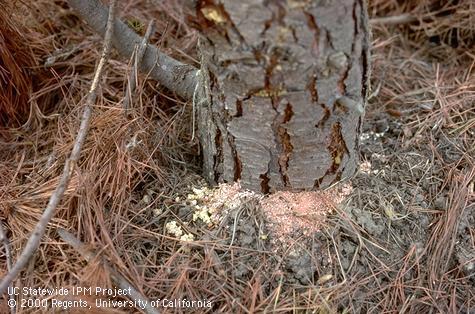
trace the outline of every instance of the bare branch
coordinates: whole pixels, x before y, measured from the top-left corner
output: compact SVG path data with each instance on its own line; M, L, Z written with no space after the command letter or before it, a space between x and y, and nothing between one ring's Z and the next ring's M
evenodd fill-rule
M145 306L144 310L146 313L157 314L160 312L158 310L150 306L150 301L137 290L122 276L105 261L101 260L102 264L106 270L111 276L112 280L122 289L126 290L130 289L130 295L126 295L132 300L140 300L143 305ZM88 261L92 260L95 256L94 252L88 249L86 245L67 231L61 228L58 228L57 232L62 239L73 247L77 251Z
M198 81L196 76L197 70L194 66L184 64L162 53L155 46L151 45L146 50L139 68L146 73L150 73L150 76L162 84L167 88L187 100L192 100L193 94ZM99 0L68 0L69 5L98 33L102 36L105 30L105 22L108 10ZM116 19L114 26L116 31L112 39L112 43L122 56L129 59L132 55L136 45L140 45L143 39L122 22Z
M129 102L136 88L137 76L138 65L142 63L143 58L144 54L147 49L148 45L148 41L150 37L154 30L154 20L152 19L149 23L145 34L139 47L134 59L134 64L131 72L129 76L128 83L124 100L123 105L126 115L129 107Z
M66 160L60 180L58 185L54 192L51 196L45 210L27 242L23 251L15 264L2 280L0 284L0 295L4 293L7 288L25 266L39 247L40 241L46 230L46 228L54 213L57 206L61 200L68 185L75 166L79 158L82 146L86 137L89 125L92 110L92 106L95 102L97 97L97 90L107 58L111 49L111 41L114 29L113 24L116 4L117 0L112 0L110 13L107 19L107 24L102 54L98 65L95 71L95 73L82 115L81 122L70 157Z

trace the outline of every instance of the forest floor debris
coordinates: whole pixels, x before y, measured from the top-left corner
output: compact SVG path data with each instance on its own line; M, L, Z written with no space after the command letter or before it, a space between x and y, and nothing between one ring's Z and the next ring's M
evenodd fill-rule
M371 17L411 16L403 22L373 24L372 73L372 93L361 135L361 170L340 195L301 194L303 205L315 206L323 202L317 222L300 219L302 230L282 229L287 222L268 219L278 206L262 196L240 190L238 186L206 187L199 175L199 145L192 135L191 106L175 99L153 81L141 75L127 118L120 105L131 66L114 54L92 118L90 135L84 144L84 155L34 259L14 285L44 288L62 286L112 285L106 271L86 262L56 235L56 227L63 227L108 260L111 266L148 298L209 300L213 307L196 309L186 312L270 312L311 311L324 313L345 312L469 312L475 310L475 118L474 29L475 9L469 0L456 2L370 0L369 7ZM28 78L23 80L16 64L6 64L21 91L31 90L29 105L12 111L21 99L13 96L12 87L3 95L0 122L17 121L0 129L0 216L15 261L57 184L64 161L71 148L77 128L80 98L88 90L102 41L69 11L65 2L40 0L27 4L12 0L20 8L0 11L0 31L30 46L11 45L1 52L27 54ZM185 62L195 62L196 33L185 24L183 8L173 1L126 0L127 19L145 24L155 17L158 31L150 39L167 53ZM281 193L281 210L308 211L304 206L299 206L294 194ZM0 251L0 271L5 274L7 262L3 246ZM182 312L168 307L165 313ZM2 302L0 312L8 310Z

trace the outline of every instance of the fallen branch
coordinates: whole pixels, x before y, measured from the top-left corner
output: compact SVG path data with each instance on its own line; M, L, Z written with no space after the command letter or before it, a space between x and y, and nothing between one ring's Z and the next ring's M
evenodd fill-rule
M101 261L103 266L106 270L111 276L112 280L118 285L120 289L128 290L132 293L126 296L133 301L139 299L145 308L143 309L146 313L157 314L160 312L150 305L150 301L137 290L122 276L115 270L105 261ZM62 239L70 245L84 257L88 262L92 260L95 256L95 255L92 251L88 249L86 245L76 238L70 233L62 228L58 228L57 232Z
M112 0L110 12L108 17L102 54L97 67L85 105L81 119L81 124L72 149L70 156L65 162L62 174L58 185L50 198L45 210L27 242L25 247L15 264L2 280L0 284L0 295L2 295L8 287L26 265L39 247L40 241L46 230L46 228L54 213L57 206L61 200L68 185L75 166L79 158L82 146L85 140L89 126L90 119L92 110L92 106L95 102L97 97L97 91L102 72L111 48L111 41L113 33L113 24L116 4L117 0Z
M150 73L151 77L159 82L168 89L172 91L187 100L192 100L195 89L198 82L197 77L197 69L193 66L184 64L162 53L155 46L149 45L145 52L139 68L145 73ZM98 0L68 0L69 5L93 28L93 30L103 36L105 29L105 23L108 13L108 9ZM142 38L138 35L120 20L115 20L114 25L116 31L112 39L112 43L114 46L123 57L130 59L136 46L141 44Z
M134 64L131 72L129 76L126 92L125 98L124 99L123 106L126 116L129 108L129 103L136 88L138 67L142 62L144 54L147 49L148 45L148 41L154 29L154 20L152 19L149 23L145 34L139 47L134 59Z

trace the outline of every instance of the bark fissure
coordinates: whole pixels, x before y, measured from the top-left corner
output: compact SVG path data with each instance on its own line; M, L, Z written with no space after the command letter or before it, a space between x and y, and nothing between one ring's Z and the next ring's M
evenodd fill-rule
M312 14L308 12L304 12L305 15L307 19L307 24L310 29L313 33L314 40L313 47L312 47L315 53L315 57L318 58L319 56L319 44L321 32L320 29L317 24L315 18Z
M290 103L287 103L284 113L283 122L278 126L278 131L282 148L282 152L279 158L280 174L281 172L283 182L285 187L289 187L290 183L287 171L288 170L289 162L292 153L293 147L290 135L287 130L287 123L291 120L293 115L292 106Z
M242 104L242 100L238 100L240 99L236 100L236 115L235 113L234 117L242 117L243 111Z
M286 174L286 166L283 166L281 161L285 152L285 137L284 133L286 129L281 126L285 121L285 116L282 116L279 111L279 107L280 99L278 94L284 87L280 88L272 85L272 75L279 62L281 56L278 50L274 49L272 53L266 69L265 79L264 83L266 95L271 101L272 107L276 114L273 122L272 123L272 131L273 131L276 150L282 152L279 157L273 150L269 150L270 158L267 171L263 178L261 186L266 193L268 193L270 189L270 179L268 174L271 170L280 172L279 173L284 186L288 185L288 178Z
M348 77L349 70L349 66L344 66L342 70L339 69L341 74L340 73L340 78L337 85L338 86L338 90L341 95L345 95L346 93L346 84L345 82Z
M218 167L222 164L223 160L223 154L222 150L217 150L217 153L213 158L214 177L215 182L218 182L219 178L219 170L215 168ZM217 128L215 138L215 143L216 147L222 147L222 143L223 139L222 138L222 134L219 128Z
M235 138L230 134L227 135L229 145L231 148L233 158L234 162L234 175L233 177L234 181L241 179L242 168L242 164L237 151L235 144Z
M273 108L277 111L278 104L278 100L277 98L279 90L280 90L278 86L273 86L272 83L272 74L274 70L278 64L279 58L279 51L273 49L270 59L266 68L264 82L265 95L263 95L271 98Z
M261 185L260 183L261 189L261 191L266 194L268 194L270 191L269 181L270 181L268 174L268 172L264 173L266 174L262 174L258 177L261 179Z
M328 173L334 175L340 166L344 153L348 154L349 152L341 132L341 124L338 122L334 124L333 123L330 138L330 142L327 148L330 153L332 157L332 163Z
M313 188L315 189L319 189L321 184L323 180L323 177L316 179L314 182ZM326 172L325 176L327 174Z
M335 50L332 39L331 38L331 32L327 30L324 31L325 35L326 43L328 43L329 44L331 49L334 50Z
M332 163L330 168L326 171L324 176L315 180L314 183L314 188L319 188L323 181L325 177L336 174L330 185L340 181L342 176L343 171L339 170L342 159L344 154L349 154L348 149L341 133L341 126L339 122L333 124L331 133L330 142L327 149L332 157Z
M325 124L329 119L331 115L330 109L324 104L322 102L320 105L321 107L324 111L324 113L322 117L315 126L316 128L323 129L325 126Z
M313 75L310 80L308 85L308 89L312 98L312 100L314 103L318 103L319 98L318 93L318 91L316 87L316 75Z

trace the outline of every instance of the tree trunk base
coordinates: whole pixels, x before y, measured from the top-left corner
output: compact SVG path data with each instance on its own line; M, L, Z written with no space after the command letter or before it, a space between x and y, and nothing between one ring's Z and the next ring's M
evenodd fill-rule
M198 1L197 14L203 36L200 45L203 66L200 73L203 89L198 96L203 102L197 106L199 135L204 155L204 174L210 183L241 181L242 187L267 193L279 190L308 190L325 188L352 176L357 168L359 138L367 91L369 67L369 33L366 6L363 0L315 1L299 1L295 0L268 2L249 0L240 1L222 0L218 2Z

